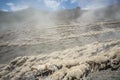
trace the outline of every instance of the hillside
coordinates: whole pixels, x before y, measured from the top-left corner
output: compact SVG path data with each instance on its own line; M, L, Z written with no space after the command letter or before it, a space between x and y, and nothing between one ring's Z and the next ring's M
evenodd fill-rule
M40 11L36 9L30 8L21 11L6 13L8 12L0 12L0 80L87 80L120 80L120 25L120 21L119 12L120 14L119 4L113 4L113 5L95 10L83 10L79 8L64 10L59 11L55 12Z

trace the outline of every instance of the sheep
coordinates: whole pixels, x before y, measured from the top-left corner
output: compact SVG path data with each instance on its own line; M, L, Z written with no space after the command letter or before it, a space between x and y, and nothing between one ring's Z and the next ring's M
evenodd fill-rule
M120 66L120 48L115 48L117 49L113 48L111 53L109 53L110 61L111 65L111 69L114 70L118 69Z
M42 75L40 76L45 76L49 75L58 70L58 67L57 66L52 64L48 64L40 65L39 64L35 66L32 66L31 70L33 71L34 70L40 71L38 72Z
M25 63L28 58L29 57L24 57L20 59L16 62L16 66L21 66Z
M50 76L51 80L62 80L65 76L67 72L68 69L64 67L64 68L61 69L57 71Z
M111 69L114 70L118 69L120 66L120 61L117 59L112 59L111 62Z
M81 79L87 76L90 69L89 65L87 64L79 64L81 65L77 66L70 68L70 69L67 73L67 74L64 79L65 80L79 79Z
M11 65L15 65L22 57L18 57L16 58L10 62Z
M66 62L66 59L63 63L63 66L68 68L72 68L71 67L79 65L79 61L77 60L67 60Z
M109 53L107 56L111 59L113 59L118 58L116 59L120 60L120 48L113 48Z
M108 67L109 67L110 62L109 58L103 55L97 55L93 57L92 57L87 61L85 62L88 63L91 67L91 72L93 72L95 70L96 71L100 70L105 69Z
M65 76L64 80L69 80L78 79L82 78L82 74L83 74L81 70L78 68L73 69L71 70L70 68L70 71L68 71L66 76Z

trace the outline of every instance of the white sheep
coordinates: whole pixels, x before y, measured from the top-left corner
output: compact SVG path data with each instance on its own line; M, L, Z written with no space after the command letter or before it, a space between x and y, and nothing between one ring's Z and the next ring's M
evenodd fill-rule
M87 61L85 62L88 63L90 65L91 69L91 71L97 71L108 67L110 62L108 57L107 57L103 55L97 55L93 57L92 57Z
M89 69L89 65L85 64L79 64L81 65L77 66L70 68L70 69L67 73L67 74L64 79L65 80L79 79L80 79L86 76L87 75L90 68Z
M68 69L64 67L64 68L61 69L55 72L50 76L51 78L51 80L62 80L66 74Z
M79 61L77 60L73 60L75 59L71 60L66 60L63 62L63 66L68 68L72 68L71 67L79 65Z
M120 66L120 48L116 47L113 48L113 50L112 48L108 54L106 54L109 58L110 59L110 63L111 69L118 69Z

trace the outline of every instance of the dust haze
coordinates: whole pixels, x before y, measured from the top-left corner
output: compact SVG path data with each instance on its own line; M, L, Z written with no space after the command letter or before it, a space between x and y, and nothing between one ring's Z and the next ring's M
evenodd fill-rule
M89 4L86 8L77 7L72 9L68 9L52 11L41 10L33 8L28 8L23 10L12 12L8 12L0 11L0 79L3 80L60 80L115 80L119 80L120 78L120 21L120 3L116 3L116 1L113 1L113 4L105 6L99 7L100 0L95 0L97 1L91 2L99 8L91 9L87 9L94 6ZM99 75L103 76L102 79Z

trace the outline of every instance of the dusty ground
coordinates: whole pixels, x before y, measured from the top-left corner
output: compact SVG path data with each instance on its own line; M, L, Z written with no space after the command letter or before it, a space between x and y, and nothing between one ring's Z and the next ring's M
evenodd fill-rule
M55 26L51 28L51 27L46 29L46 28L41 30L37 29L28 29L20 30L13 32L15 31L4 32L0 34L0 63L4 63L8 62L16 57L21 56L26 56L43 54L51 53L51 52L64 50L69 48L73 48L77 46L84 46L84 45L92 43L97 41L98 42L103 42L111 40L113 41L115 40L119 40L120 38L120 22L119 20L113 21L114 20L110 21L101 22L97 22L88 24L89 23L80 24L62 25ZM8 55L10 56L7 56Z
M0 64L1 62L0 71L0 79L3 80L87 80L85 79L92 80L120 80L120 49L120 22L118 21L107 21L105 22L97 22L93 24L87 24L83 25L79 24L67 25L60 25L56 27L50 28L43 30L44 33L37 31L23 31L20 35L16 37L9 40L7 40L6 36L8 37L16 34L20 34L19 32L11 32L7 34L4 34L0 35L1 39L0 42ZM24 32L24 36L22 35Z

